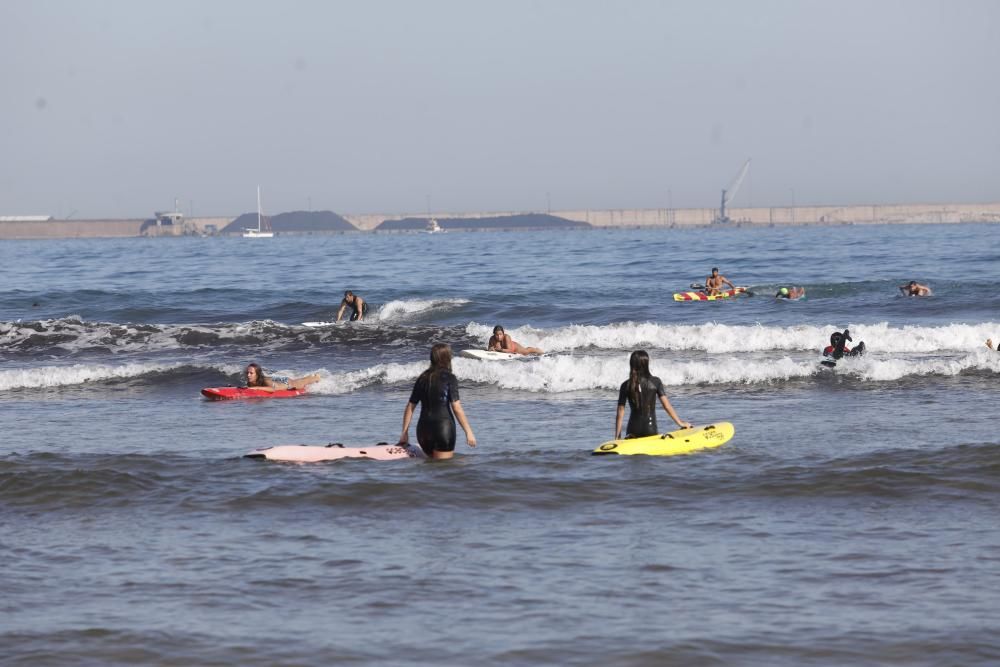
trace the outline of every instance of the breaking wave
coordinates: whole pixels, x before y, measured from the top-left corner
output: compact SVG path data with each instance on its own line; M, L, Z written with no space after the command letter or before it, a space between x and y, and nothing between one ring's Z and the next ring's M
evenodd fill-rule
M528 326L507 329L508 333L520 343L541 348L548 352L562 352L584 349L629 350L643 348L684 351L701 351L713 354L780 350L787 351L821 350L827 343L831 332L844 329L844 324L822 326L800 325L787 327L706 323L695 325L677 325L629 322L601 326L593 325L572 325L551 329L539 329ZM909 326L893 327L884 322L875 324L848 324L854 341L864 340L870 350L891 353L954 351L970 351L982 347L987 338L1000 338L1000 323L954 324L936 327ZM467 325L466 334L487 342L493 327L473 322Z
M389 301L378 308L375 319L382 322L387 322L414 319L431 313L455 310L470 302L469 299L457 298L449 299L425 300L416 299L400 300Z

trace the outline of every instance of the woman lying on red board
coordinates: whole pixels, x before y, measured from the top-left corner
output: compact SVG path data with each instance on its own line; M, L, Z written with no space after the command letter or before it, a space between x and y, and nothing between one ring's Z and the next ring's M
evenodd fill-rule
M267 391L272 391L288 389L303 389L310 384L317 382L320 378L318 374L313 374L300 378L289 378L278 376L267 377L264 373L260 365L254 362L249 364L246 369L247 386L260 390Z

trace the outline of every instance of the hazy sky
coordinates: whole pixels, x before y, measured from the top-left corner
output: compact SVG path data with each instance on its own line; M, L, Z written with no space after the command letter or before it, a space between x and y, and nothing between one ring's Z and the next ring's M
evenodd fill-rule
M79 0L48 1L0 0L0 214L50 214L59 217L145 217L178 201L185 214L230 216L255 209L255 187L261 185L267 212L324 208L345 213L480 211L717 206L719 195L749 156L753 167L733 205L1000 201L1000 1L775 1L385 0L258 2L239 0Z

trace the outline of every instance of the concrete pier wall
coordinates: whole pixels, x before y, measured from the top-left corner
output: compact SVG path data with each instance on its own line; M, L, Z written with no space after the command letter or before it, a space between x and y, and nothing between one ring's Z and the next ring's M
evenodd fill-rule
M0 239L98 238L113 238L146 236L163 237L202 234L214 224L216 230L220 229L230 222L233 218L209 217L184 220L183 224L158 226L150 223L150 219L37 220L20 220L14 221L0 220Z
M914 204L735 208L727 211L731 221L742 224L767 225L806 224L884 224L927 223L1000 222L1000 202L981 204ZM570 220L588 223L596 227L648 227L697 226L711 224L718 211L711 208L690 209L660 209L552 210L549 214ZM523 211L511 212L495 212L427 213L343 215L355 226L364 231L372 230L385 220L392 220L410 217L434 217L440 220L456 217L469 218L522 214Z
M119 220L63 220L0 222L0 239L35 239L58 238L110 237L135 237L140 235L140 228L145 220L139 219L123 219Z
M734 223L745 225L865 224L916 224L978 222L1000 222L1000 203L977 204L915 204L733 208L727 212ZM166 236L198 234L220 230L233 220L228 217L203 217L183 220L183 224L156 226L143 219L105 220L0 220L0 239ZM571 210L549 211L551 215L589 224L599 228L656 227L680 227L710 225L717 214L717 209L699 208L695 209L645 209ZM525 214L525 210L502 212L419 213L342 215L361 231L371 231L384 221L416 217L434 217L438 219L491 217Z

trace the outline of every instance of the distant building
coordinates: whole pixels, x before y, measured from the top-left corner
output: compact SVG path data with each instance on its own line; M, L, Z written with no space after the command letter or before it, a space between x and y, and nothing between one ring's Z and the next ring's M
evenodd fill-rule
M174 211L172 212L155 212L154 215L155 216L156 226L177 225L182 225L184 216L181 212Z

